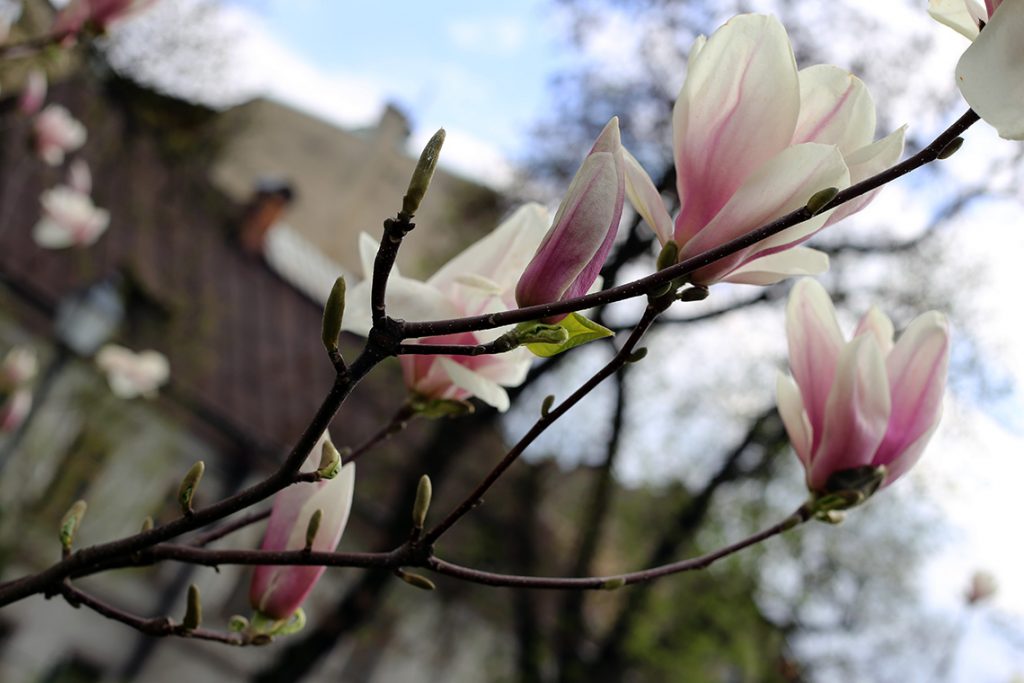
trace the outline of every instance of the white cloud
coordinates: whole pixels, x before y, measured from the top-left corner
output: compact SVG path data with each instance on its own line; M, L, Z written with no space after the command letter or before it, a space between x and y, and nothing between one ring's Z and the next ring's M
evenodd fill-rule
M446 127L446 137L439 162L441 166L456 173L499 189L509 186L513 178L513 168L506 158L497 147L463 130ZM418 156L419 152L436 129L424 125L413 137L409 146L409 154Z
M456 46L467 51L506 55L518 52L525 44L527 33L524 23L517 17L486 17L473 19L457 19L448 24L447 30L449 37Z

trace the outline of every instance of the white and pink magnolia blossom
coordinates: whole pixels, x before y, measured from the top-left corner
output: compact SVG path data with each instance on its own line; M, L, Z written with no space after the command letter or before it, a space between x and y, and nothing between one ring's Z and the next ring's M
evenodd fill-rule
M678 244L680 261L721 245L806 204L813 194L829 187L843 188L888 168L899 158L903 147L903 128L874 143L875 106L862 80L831 64L811 66L798 71L786 31L774 17L744 14L731 19L708 39L700 37L691 50L687 75L673 110L673 145L680 210L673 223L653 182L635 159L627 155L627 193L632 203L664 244L673 239ZM823 272L827 267L826 255L799 245L823 227L860 209L874 196L870 193L824 213L696 271L690 281L705 285L720 281L766 285L792 275Z
M75 34L82 30L87 24L91 24L103 32L113 23L152 4L156 0L71 0L55 17L52 32L56 35L68 35Z
M603 130L577 172L560 205L550 228L516 286L516 301L521 307L556 302L585 294L595 282L613 244L619 226L625 195L624 151L622 147L617 118L612 118ZM562 318L564 314L553 319L552 323Z
M4 397L0 395L0 433L10 433L15 431L25 420L30 412L33 400L33 393L28 388L21 388Z
M87 162L80 158L77 158L70 163L68 169L67 185L72 189L82 194L89 195L92 189L92 176Z
M21 94L18 101L18 107L21 112L26 115L32 115L37 113L42 107L45 101L47 90L47 81L46 72L42 69L37 67L30 70L27 77Z
M1024 34L1024 0L986 0L984 7L976 0L930 0L928 12L936 19L973 41L961 57L956 68L956 82L964 98L981 118L994 127L1002 138L1024 140L1024 53L1021 41Z
M827 482L836 473L866 466L885 467L884 487L890 484L907 472L919 459L939 422L949 357L949 333L946 318L934 310L917 317L894 344L892 322L875 307L862 318L850 342L843 339L832 304L823 287L812 279L802 279L793 287L787 307L787 331L792 377L780 373L777 384L779 412L796 453L806 471L807 485L812 492L823 493Z
M33 230L33 237L36 243L43 248L54 249L89 246L96 242L109 226L110 215L107 211L94 205L89 195L65 185L59 185L44 192L40 197L43 213Z
M501 311L515 307L514 288L541 241L549 224L548 212L536 204L528 204L520 208L493 231L455 257L424 282L402 276L396 268L389 277L386 302L389 315L406 320L423 320L462 317ZM506 353L480 356L438 355L405 355L400 357L406 384L412 392L429 399L465 399L473 396L503 411L509 408L509 398L504 388L517 386L524 381L533 356L525 348L518 348ZM378 243L365 233L360 236L359 246L365 279L348 293L342 329L366 336L371 329L370 280ZM421 343L454 344L479 344L491 341L508 330L500 329L421 339Z
M19 346L9 350L0 363L0 432L13 432L22 424L30 411L33 399L32 391L29 385L38 372L38 363L35 351L29 347Z
M66 153L79 149L86 141L87 131L81 123L72 117L66 108L60 105L53 104L46 107L34 119L33 128L36 150L39 157L49 165L57 166L63 163Z
M15 390L31 382L35 377L38 371L38 361L36 352L31 348L24 346L18 346L9 350L0 364L0 392L7 392Z
M355 463L348 463L333 479L293 484L276 494L261 549L275 551L302 550L306 545L306 538L309 521L317 509L321 511L321 519L311 547L313 551L328 552L335 550L346 526L353 498L355 475ZM287 620L297 611L325 570L323 566L284 566L260 565L255 568L250 587L250 601L254 609L263 615L275 620ZM301 469L302 473L314 471L320 462L322 443L330 437L325 433L309 455Z
M155 397L159 388L168 381L170 373L169 363L165 355L153 350L146 350L137 353L120 345L108 344L99 350L95 358L97 366L106 374L111 391L120 398L129 399L141 396L147 398Z

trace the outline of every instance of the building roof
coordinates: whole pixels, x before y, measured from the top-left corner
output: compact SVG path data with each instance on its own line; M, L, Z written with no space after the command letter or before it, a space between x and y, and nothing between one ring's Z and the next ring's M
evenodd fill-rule
M95 245L81 250L46 250L34 244L30 232L40 213L38 194L62 180L60 173L26 154L31 123L17 112L10 97L0 107L0 281L38 309L52 312L64 296L118 272L130 285L136 313L130 316L119 340L135 348L156 348L169 356L172 370L172 394L207 422L216 424L252 449L268 454L278 453L300 433L333 381L333 370L322 349L319 333L321 310L315 300L315 278L293 277L300 289L287 282L260 257L245 254L234 241L232 229L242 214L242 207L209 184L206 171L223 138L222 117L214 112L157 95L121 80L102 85L91 79L83 78L51 86L50 101L65 104L88 128L90 138L79 154L93 169L95 203L111 211L111 227ZM373 401L361 401L357 412L371 413ZM325 276L323 259L315 270ZM306 248L307 264L314 258Z

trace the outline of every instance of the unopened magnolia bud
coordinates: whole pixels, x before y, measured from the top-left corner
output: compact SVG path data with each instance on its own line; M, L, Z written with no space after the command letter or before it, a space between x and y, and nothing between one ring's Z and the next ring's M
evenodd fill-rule
M228 631L239 633L245 631L249 628L250 624L249 620L245 617L241 615L232 615L228 621Z
M806 205L807 211L813 216L819 213L835 198L839 191L837 187L830 187L819 191L812 195Z
M956 137L948 143L946 145L937 155L937 159L942 160L948 159L950 157L960 149L964 141L962 137Z
M205 470L205 465L203 461L197 461L188 471L180 484L178 492L178 501L182 511L185 516L192 514L193 510L192 504L194 496Z
M62 547L66 550L70 550L75 535L87 510L87 503L83 500L78 500L71 506L62 518L59 531L59 536Z
M673 240L668 240L663 246L657 258L656 265L656 269L660 271L675 264L678 260L679 248L678 244Z
M709 294L709 290L707 287L700 285L694 285L685 289L679 293L678 298L680 301L689 302L701 301L707 298Z
M402 212L406 218L411 218L417 210L428 188L439 158L440 151L445 139L445 131L442 127L433 135L427 143L422 152L403 200Z
M541 417L547 417L553 405L556 397L552 394L548 394L543 400L541 407Z
M623 587L626 583L624 577L614 577L606 580L601 586L602 590L616 590Z
M403 570L396 570L396 575L410 585L425 590L432 591L436 589L435 585L432 581L421 575L407 572Z
M343 277L338 277L331 291L325 306L322 322L322 340L327 352L338 351L338 339L341 329L345 306L346 283Z
M322 479L333 479L340 471L342 458L340 453L329 440L325 440L322 447L320 463L317 472L318 476Z
M645 346L632 352L628 357L626 361L628 363L635 363L640 361L644 359L648 353L648 350Z
M421 529L424 527L426 517L430 506L432 494L432 484L428 475L424 474L420 479L418 485L412 513L412 517L414 528Z
M183 628L187 630L193 630L199 627L202 621L202 611L201 600L199 590L196 584L192 584L188 587L186 612L182 624Z
M307 525L304 550L308 551L311 550L321 523L323 513L322 509L317 508L311 515Z
M149 531L153 528L154 524L153 520L151 516L146 516L144 519L139 532L144 533Z

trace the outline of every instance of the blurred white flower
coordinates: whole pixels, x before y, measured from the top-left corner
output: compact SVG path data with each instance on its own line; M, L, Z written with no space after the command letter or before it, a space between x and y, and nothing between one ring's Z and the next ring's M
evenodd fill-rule
M34 121L34 130L36 150L39 157L49 165L57 166L63 163L66 153L79 149L87 139L87 132L85 127L71 115L65 107L53 104L48 106L37 115Z
M0 392L6 392L13 391L30 382L36 375L38 368L38 363L35 350L24 346L19 346L9 350L0 364Z
M43 210L43 215L33 229L33 237L37 244L44 248L57 249L75 246L84 247L95 243L109 226L109 212L95 206L88 195L65 185L59 185L41 194L40 200Z
M119 345L109 344L100 349L96 356L97 366L106 374L111 391L120 398L128 399L140 396L151 398L156 396L158 388L168 381L170 372L168 360L162 353L152 350L141 351L137 353Z
M38 112L42 107L45 101L47 90L47 80L46 73L43 69L36 67L31 70L26 79L18 104L19 109L23 114L32 115Z

